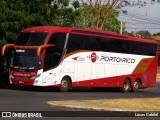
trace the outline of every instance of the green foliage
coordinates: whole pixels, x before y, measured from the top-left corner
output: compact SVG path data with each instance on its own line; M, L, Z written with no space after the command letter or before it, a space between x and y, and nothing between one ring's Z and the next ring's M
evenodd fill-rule
M81 17L79 18L78 22L80 26L80 27L84 28L97 29L101 29L101 26L102 28L104 30L116 32L119 32L120 30L120 22L117 18L119 14L115 9L110 9L108 5L102 5L96 4L98 5L90 4L83 4L80 9L81 13ZM103 21L105 20L103 27L102 26Z
M80 3L78 1L74 1L72 4L75 9L80 8Z
M112 14L108 17L108 18L105 24L103 29L106 30L110 31L117 32L119 33L120 29L120 24L121 24L119 20L117 19L118 13L116 12ZM123 31L124 31L124 30L123 29Z
M55 3L52 6L51 1L52 0L0 0L0 45L7 43L14 43L17 37L17 36L21 30L28 27L39 26L51 25L68 26L75 26L74 24L76 23L75 18L80 15L80 12L77 10L79 6L79 2L77 1L75 1L71 4L74 6L68 7L70 1L68 0L59 0Z
M157 36L160 35L160 32L153 34L153 36Z
M94 7L86 6L83 8L88 12L82 12L80 8L81 8L81 5L78 0L73 0L72 2L69 0L58 0L51 4L51 0L0 0L0 47L5 44L8 43L14 43L20 31L25 28L37 26L53 25L54 26L66 26L75 27L90 28L89 25L93 24L91 23L96 23L97 19L95 12L93 8ZM118 13L114 12L106 21L104 26L104 30L114 31L118 32L120 28L120 23L116 17L118 16ZM89 18L90 22L86 24L86 14L91 17ZM107 6L103 6L103 10L101 14L103 15L107 9ZM102 22L100 18L98 22Z
M49 9L47 5L51 4L37 0L32 1L26 0L0 0L0 37L0 41L4 41L4 40L9 43L14 43L16 39L19 32L23 29L27 27L30 27L40 25L47 25L46 17L48 12L45 12ZM0 42L0 44L3 43L5 42Z

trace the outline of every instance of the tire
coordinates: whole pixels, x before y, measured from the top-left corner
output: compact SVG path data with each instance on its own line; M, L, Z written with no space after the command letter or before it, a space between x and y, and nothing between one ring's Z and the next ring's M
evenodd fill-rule
M59 87L60 92L68 92L71 88L71 83L68 77L63 77L61 82L60 89Z
M134 83L132 87L132 92L138 92L141 87L141 84L139 80L137 78L134 82Z
M123 92L127 92L131 91L131 83L129 79L125 79L123 85L122 90Z

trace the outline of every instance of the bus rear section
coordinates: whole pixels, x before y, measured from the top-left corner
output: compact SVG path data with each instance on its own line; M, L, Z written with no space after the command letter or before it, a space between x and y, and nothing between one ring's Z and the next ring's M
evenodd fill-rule
M54 27L50 26L48 27L44 26L42 27L29 28L22 31L15 44L6 45L3 47L2 54L3 56L5 53L5 49L12 48L11 57L10 70L10 74L9 76L11 84L21 85L40 86L48 86L59 87L61 91L67 91L75 87L90 87L99 88L108 87L121 88L125 92L131 91L131 90L135 92L142 88L154 87L156 82L157 66L158 61L157 60L158 57L157 52L157 44L155 41L145 40L138 38L130 37L121 35L114 33L100 31L80 29L76 28L72 28Z

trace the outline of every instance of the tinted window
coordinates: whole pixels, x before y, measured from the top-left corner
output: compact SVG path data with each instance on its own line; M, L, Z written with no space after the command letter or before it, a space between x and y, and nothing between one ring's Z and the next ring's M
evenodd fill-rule
M131 53L134 54L144 55L155 56L156 54L157 45L155 44L144 43L138 42L132 42Z
M41 68L41 59L37 57L36 56L36 52L37 52L36 50L28 49L17 49L13 51L11 57L12 55L11 59L11 63L10 66L12 69L19 70L32 71L37 70Z
M155 56L156 54L157 45L155 44L153 44L141 42L132 41L122 40L114 38L105 38L93 36L81 35L77 34L70 34L70 35L67 46L67 53L72 52L78 50L87 50L100 51L111 52L120 53L131 54L144 55Z
M84 47L84 43L85 37L81 35L71 34L70 33L67 45L67 53L72 52L78 50L84 50L85 48Z
M39 45L43 45L45 42L46 36L47 38L48 33L44 32L38 33L34 32L26 33L22 32L17 39L17 40L15 44L18 45L34 46Z
M45 62L44 65L44 70L48 70L54 67L55 60L54 59L54 49L52 48L46 48Z
M66 33L53 33L50 38L48 44L55 44L55 45L54 47L46 48L46 53L45 58L44 69L45 71L53 68L57 66L59 65L57 64L60 64L62 56L63 56L64 51L64 47L66 35Z
M31 35L31 33L22 33L24 32L20 33L20 35L19 35L15 44L18 45L26 45Z
M96 37L85 36L85 50L89 50L98 51L100 50L100 39L99 39Z
M116 49L117 43L116 41L111 39L112 38L97 38L100 39L101 43L101 51L110 52L117 52L117 47Z
M55 44L56 46L54 47L63 48L65 43L66 33L53 33L51 36L49 41L48 44Z
M131 41L121 40L109 38L99 38L101 42L101 51L110 52L124 53L129 54L147 55L151 56L155 56L156 54L156 44L153 44L138 42Z

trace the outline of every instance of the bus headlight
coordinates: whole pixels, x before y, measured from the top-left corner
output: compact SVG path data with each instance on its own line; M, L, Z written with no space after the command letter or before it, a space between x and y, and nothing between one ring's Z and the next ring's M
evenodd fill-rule
M10 78L14 78L14 77L11 73L9 76Z
M41 76L41 74L37 74L37 75L31 77L31 79L35 79Z

